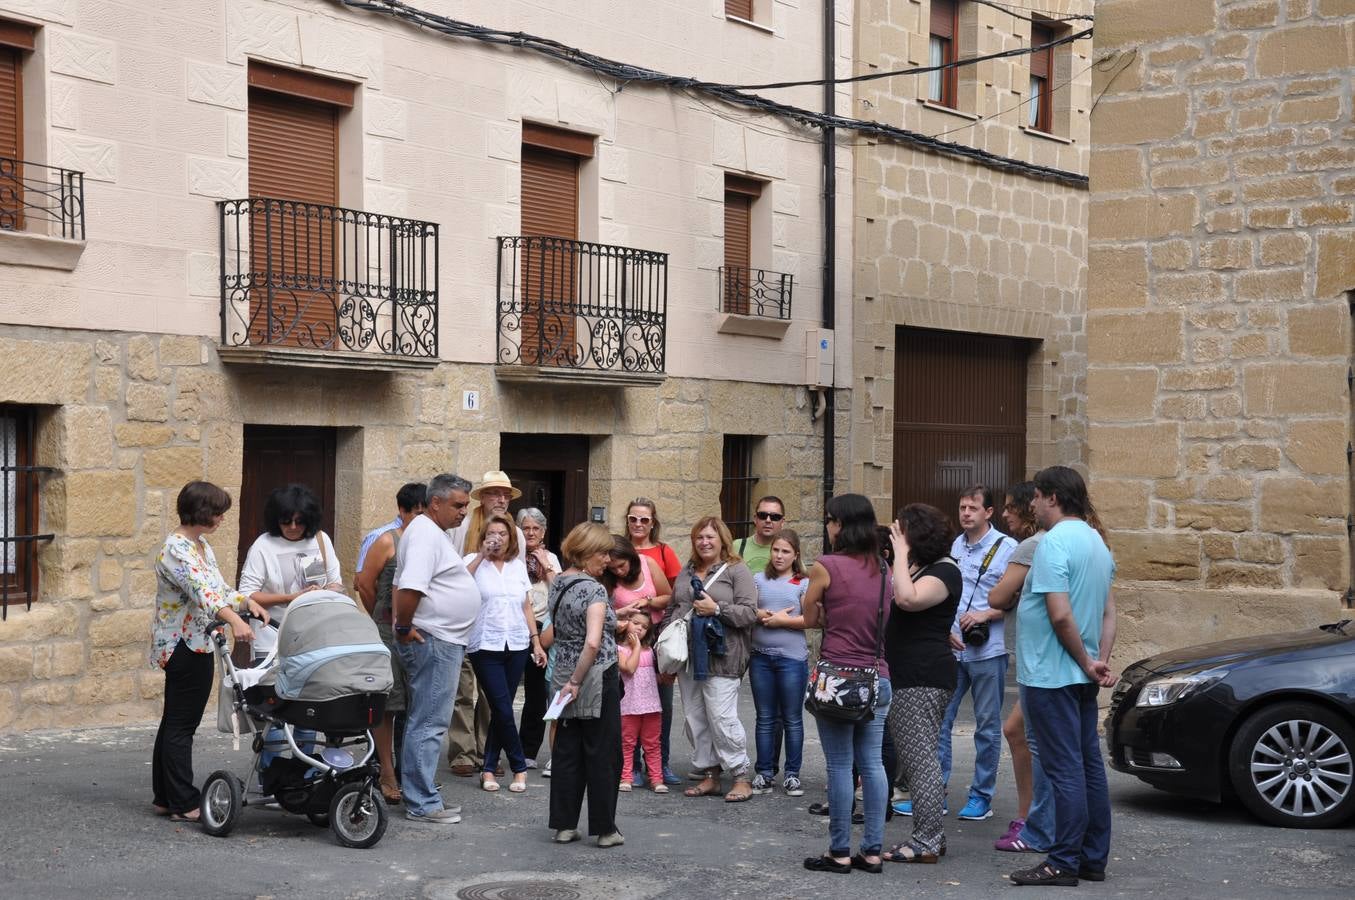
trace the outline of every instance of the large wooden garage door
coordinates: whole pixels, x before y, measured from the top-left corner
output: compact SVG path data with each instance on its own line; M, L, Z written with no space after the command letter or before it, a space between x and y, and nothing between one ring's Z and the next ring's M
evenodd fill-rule
M337 309L340 299L335 289L336 246L341 240L341 227L330 208L338 205L338 118L341 107L352 105L352 87L338 82L251 63L249 98L249 188L251 197L297 201L254 208L250 249L255 289L251 294L252 342L319 348L334 346L337 334ZM272 320L257 308L267 301L270 292L273 306Z
M524 123L521 170L522 235L556 240L533 241L522 256L524 300L521 358L525 365L567 365L575 356L575 333L582 260L574 243L578 238L580 160L593 154L593 138L530 123Z
M896 341L893 510L912 502L930 503L956 519L960 491L977 482L999 491L1025 478L1026 420L1026 368L1031 346L1029 341L985 335L899 327Z

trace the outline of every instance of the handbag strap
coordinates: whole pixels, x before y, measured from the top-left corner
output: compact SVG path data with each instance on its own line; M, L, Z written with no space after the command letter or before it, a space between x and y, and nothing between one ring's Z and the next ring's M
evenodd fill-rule
M883 627L883 615L885 607L885 586L888 579L887 574L887 564L883 557L880 557L880 566L881 580L877 621L877 635L876 660L877 666L882 658L884 638Z

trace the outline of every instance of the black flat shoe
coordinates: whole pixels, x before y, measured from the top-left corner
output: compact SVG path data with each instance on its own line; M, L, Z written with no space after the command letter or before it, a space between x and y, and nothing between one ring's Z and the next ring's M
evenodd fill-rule
M879 874L883 872L883 862L869 863L862 854L858 853L851 858L851 867L864 872L874 874Z
M1106 873L1104 869L1098 870L1083 867L1078 869L1077 877L1081 880L1092 882L1104 882L1106 879Z
M824 856L807 857L803 864L805 869L812 871L839 874L851 874L854 864L842 864L830 857Z
M1034 867L1011 873L1008 878L1017 885L1030 886L1077 886L1080 877L1076 871L1056 869L1047 863L1042 863Z
M810 815L829 816L830 812L829 804L822 802L814 802L809 805L807 810Z

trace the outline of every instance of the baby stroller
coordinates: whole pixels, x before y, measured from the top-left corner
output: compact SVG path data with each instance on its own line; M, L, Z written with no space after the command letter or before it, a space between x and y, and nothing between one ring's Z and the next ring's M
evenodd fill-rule
M256 666L244 668L233 663L221 621L214 622L209 632L224 671L221 705L226 731L243 732L252 733L253 765L244 782L228 770L214 771L202 787L201 824L208 834L225 837L236 825L243 807L272 801L288 812L306 815L314 825L330 828L341 845L366 849L378 843L388 826L388 812L378 786L379 775L370 728L380 722L392 680L389 653L370 617L348 596L318 589L292 601L278 630L276 649ZM297 728L323 732L324 738L311 747L295 738Z

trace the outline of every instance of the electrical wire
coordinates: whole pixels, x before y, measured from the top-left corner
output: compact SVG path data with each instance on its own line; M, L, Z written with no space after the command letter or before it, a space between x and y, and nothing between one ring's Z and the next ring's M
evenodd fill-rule
M973 121L948 130L931 134L930 137L937 138L973 127L978 124L1001 116L1025 106L1037 98L1033 95L1029 95L1017 104L977 118ZM1063 81L1050 88L1050 93L1052 94L1069 85L1096 66L1095 61Z
M992 0L971 0L973 2L1002 11L1017 19L1037 24L1043 24L1048 22L1093 21L1092 15L1058 13L1046 10L996 2ZM1020 10L1024 12L1040 14L1039 19L1017 13L1013 10Z
M998 171L1029 176L1086 188L1089 180L1085 175L1010 158L961 144L943 141L895 126L805 109L744 92L740 87L669 74L612 60L545 37L470 24L415 8L397 0L329 0L345 7L389 16L407 24L448 36L519 48L609 77L620 83L620 89L631 83L697 91L722 102L759 111L807 127L850 131L908 144L936 154L969 160ZM825 80L810 83L827 84Z

